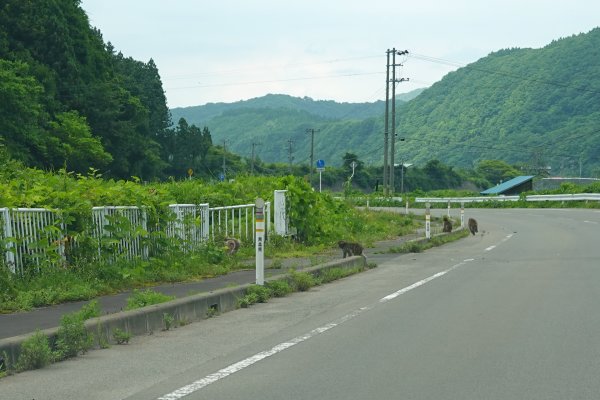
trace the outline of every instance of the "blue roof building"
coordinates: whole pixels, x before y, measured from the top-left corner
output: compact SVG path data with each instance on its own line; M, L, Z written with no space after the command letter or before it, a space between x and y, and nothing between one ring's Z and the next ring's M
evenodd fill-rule
M485 195L517 195L525 191L533 190L533 180L534 176L519 176L488 189L479 193Z

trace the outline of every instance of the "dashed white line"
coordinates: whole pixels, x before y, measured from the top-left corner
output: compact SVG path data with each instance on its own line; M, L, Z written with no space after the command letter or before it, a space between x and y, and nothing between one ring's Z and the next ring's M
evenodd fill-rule
M425 284L448 273L462 265L466 264L468 262L473 261L473 259L467 259L453 266L448 269L435 274L431 276L406 287L386 296L380 299L379 302L382 303L389 301L407 292Z

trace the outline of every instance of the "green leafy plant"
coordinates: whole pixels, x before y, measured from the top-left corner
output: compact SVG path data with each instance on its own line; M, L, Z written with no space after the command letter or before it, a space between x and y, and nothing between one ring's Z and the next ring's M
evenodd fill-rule
M290 284L285 280L276 280L274 281L270 281L265 284L271 291L273 297L284 297L294 291Z
M121 345L124 344L128 344L131 337L131 334L125 331L118 328L113 329L113 338L117 344Z
M298 272L292 269L289 274L290 275L291 283L292 287L299 291L307 291L316 284L315 278L310 274L306 272Z
M49 344L48 337L38 330L36 332L22 343L18 361L17 362L17 370L22 371L42 368L53 361L53 354Z
M165 312L164 314L163 312L163 320L164 328L166 331L170 330L173 325L174 320L175 320L174 316L170 314Z
M55 355L56 359L61 360L74 357L86 352L93 346L94 338L86 329L84 323L83 313L78 312L67 314L62 316L60 326L57 334Z

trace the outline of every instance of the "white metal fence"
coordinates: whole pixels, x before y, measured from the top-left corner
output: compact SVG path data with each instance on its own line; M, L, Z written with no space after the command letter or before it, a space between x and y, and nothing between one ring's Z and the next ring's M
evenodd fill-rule
M40 208L18 208L14 209L0 208L1 222L3 226L1 239L4 244L6 262L12 272L23 272L23 265L30 264L38 268L49 259L60 257L64 251L64 246L61 241L63 228L55 212ZM55 254L47 254L50 249Z
M30 265L38 269L44 262L53 263L65 259L65 245L74 246L79 245L66 236L66 230L58 212L39 208L0 208L0 254L12 272L22 274ZM246 243L253 243L255 231L254 204L210 208L207 203L198 205L188 204L173 204L168 206L174 217L162 226L150 227L150 230L162 230L166 237L181 241L183 250L189 250L211 238L212 240L228 237L234 237ZM99 256L108 251L110 256L123 256L129 259L148 256L148 247L144 239L148 237L149 229L145 210L135 206L105 206L92 208L92 227L89 233L97 242ZM271 226L271 203L267 202L265 206L266 227L267 239Z

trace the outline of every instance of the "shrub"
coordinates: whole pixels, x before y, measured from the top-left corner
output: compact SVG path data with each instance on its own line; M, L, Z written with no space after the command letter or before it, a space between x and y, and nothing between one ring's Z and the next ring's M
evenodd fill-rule
M265 303L266 302L272 297L272 293L270 289L268 287L264 286L256 285L252 285L247 289L246 294L246 295L255 294L257 299L257 302L261 303Z
M297 272L293 270L290 273L290 277L292 281L292 285L296 290L301 291L307 291L316 284L314 277L310 274L306 272Z
M251 293L246 295L238 300L238 306L241 308L248 308L249 306L254 304L258 302L258 295L255 293Z
M55 356L59 361L68 358L75 357L81 353L87 352L93 345L94 339L92 335L90 335L85 327L83 315L82 311L68 314L62 316L60 326L57 335Z
M17 364L17 370L21 371L42 368L47 365L52 361L53 356L47 336L40 331L38 329L34 334L23 342L21 346L21 350Z
M291 287L287 281L283 280L278 280L274 281L266 282L265 286L269 288L271 292L273 297L283 297L287 295L293 291L292 287Z

